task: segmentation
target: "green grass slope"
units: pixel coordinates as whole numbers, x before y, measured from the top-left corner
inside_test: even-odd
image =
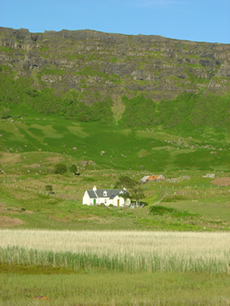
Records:
[[[53,165],[49,156],[53,156],[54,160],[66,161],[68,167],[72,163],[87,164],[93,169],[107,168],[120,169],[144,170],[152,172],[171,170],[182,170],[229,171],[229,135],[225,129],[207,127],[202,129],[184,130],[166,129],[159,125],[151,128],[127,128],[121,125],[92,122],[79,122],[61,119],[57,116],[51,115],[47,116],[31,112],[24,115],[14,115],[7,119],[1,119],[0,132],[1,151],[2,156],[0,165],[3,170],[10,173],[15,172],[15,164],[8,163],[4,156],[13,154],[20,164],[20,173],[29,170],[33,173],[37,172],[36,164],[40,164],[42,172],[50,172],[49,167]],[[19,110],[23,113],[23,109],[18,108],[15,113]]]
[[[150,127],[131,127],[113,122],[108,123],[96,122],[83,122],[71,120],[65,120],[56,115],[46,115],[32,111],[28,106],[15,106],[11,111],[11,117],[0,120],[0,142],[1,146],[0,157],[0,202],[1,206],[0,211],[2,228],[11,226],[30,228],[75,229],[93,229],[178,230],[229,230],[230,223],[229,208],[229,186],[219,187],[211,184],[212,179],[201,177],[208,173],[213,173],[217,177],[229,176],[229,135],[226,129],[221,127],[216,128],[206,127],[187,129],[168,128],[161,125],[157,125]],[[138,209],[118,209],[99,207],[87,207],[82,205],[82,197],[86,189],[91,189],[95,184],[100,188],[113,188],[118,179],[122,175],[126,175],[138,181],[144,176],[149,174],[162,174],[166,177],[167,181],[143,185],[145,198],[141,199],[149,205],[144,208]],[[60,163],[67,167],[68,171],[63,175],[55,174],[55,166]],[[72,165],[76,165],[80,176],[75,176],[69,170]],[[54,195],[49,195],[46,189],[46,185],[53,185]]]

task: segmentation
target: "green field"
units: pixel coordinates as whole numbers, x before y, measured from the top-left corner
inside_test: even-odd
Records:
[[[24,305],[99,305],[189,305],[229,305],[230,298],[229,291],[229,275],[225,274],[215,275],[211,275],[206,273],[200,274],[188,272],[183,274],[174,272],[138,273],[132,274],[120,272],[106,272],[98,270],[89,271],[84,273],[77,273],[60,269],[45,269],[42,267],[29,267],[0,265],[3,272],[0,277],[5,284],[1,291],[1,304],[9,306]],[[47,297],[49,300],[41,300],[42,297]]]

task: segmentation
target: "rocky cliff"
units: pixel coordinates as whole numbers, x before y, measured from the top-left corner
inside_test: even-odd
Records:
[[[49,31],[42,33],[31,33],[25,29],[16,30],[8,28],[0,28],[0,66],[14,72],[14,79],[22,77],[29,80],[30,84],[34,89],[39,90],[46,88],[52,88],[55,95],[62,96],[71,91],[77,93],[79,101],[91,104],[99,99],[110,96],[115,104],[121,102],[120,98],[124,95],[131,98],[141,92],[146,98],[150,98],[155,101],[175,99],[178,95],[184,92],[199,93],[206,93],[221,95],[230,91],[230,45],[224,44],[196,42],[175,40],[157,36],[146,36],[140,35],[136,36],[104,33],[90,30],[71,31],[63,30],[59,32]],[[6,69],[2,69],[2,73],[6,73]]]

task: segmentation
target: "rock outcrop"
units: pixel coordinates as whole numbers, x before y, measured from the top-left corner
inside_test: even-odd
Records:
[[[8,28],[0,28],[0,64],[8,67],[15,72],[16,77],[33,78],[33,88],[38,90],[46,87],[53,88],[56,94],[61,94],[71,89],[81,93],[80,100],[90,104],[99,99],[109,95],[117,101],[123,94],[132,97],[139,92],[156,101],[164,99],[173,99],[184,91],[193,93],[206,92],[220,95],[230,91],[230,45],[226,44],[184,41],[169,39],[157,36],[148,36],[140,35],[136,36],[104,33],[90,30],[71,31],[63,30],[59,32],[49,31],[42,33],[31,33],[26,29],[15,30]]]

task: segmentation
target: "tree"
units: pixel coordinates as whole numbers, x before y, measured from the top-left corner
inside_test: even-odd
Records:
[[[63,164],[56,164],[55,167],[55,171],[53,171],[57,174],[63,174],[67,171],[67,167]]]
[[[139,205],[140,201],[140,199],[144,197],[144,193],[140,185],[140,183],[132,179],[127,176],[121,176],[115,185],[115,188],[124,188],[128,190],[131,198],[134,198],[136,202],[136,205]]]

